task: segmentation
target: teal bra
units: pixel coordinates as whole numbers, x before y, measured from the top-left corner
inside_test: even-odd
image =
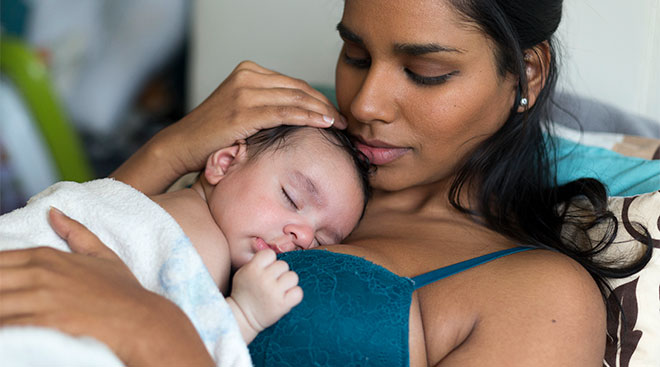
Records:
[[[378,265],[356,256],[316,250],[291,252],[279,255],[299,276],[304,295],[303,301],[278,322],[258,335],[249,346],[254,366],[409,366],[408,334],[409,313],[413,290],[503,256],[531,249],[527,247],[517,247],[482,256],[442,268],[411,278],[401,277]]]

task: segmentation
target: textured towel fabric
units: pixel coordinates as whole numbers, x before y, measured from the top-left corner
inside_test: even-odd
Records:
[[[124,261],[144,287],[168,298],[178,305],[191,320],[218,366],[252,366],[248,352],[230,308],[216,286],[198,254],[182,230],[170,215],[158,205],[143,194],[127,185],[112,179],[101,179],[81,184],[69,182],[58,183],[31,198],[27,206],[0,217],[0,250],[47,246],[69,251],[66,243],[57,236],[48,223],[48,211],[51,206],[58,208],[70,217],[82,223],[93,232]],[[0,360],[8,362],[4,357],[8,352],[9,345],[4,338],[13,334],[6,332],[0,333]],[[60,334],[63,338],[47,337],[55,346],[61,342],[63,347],[71,343],[71,337]],[[40,334],[38,344],[33,344],[33,351],[41,350],[44,337]],[[44,356],[43,365],[58,365],[48,356]],[[116,365],[116,361],[111,360],[101,365]],[[30,338],[20,338],[29,344]]]

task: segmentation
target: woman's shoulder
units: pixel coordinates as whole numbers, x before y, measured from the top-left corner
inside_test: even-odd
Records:
[[[565,255],[545,250],[536,250],[521,252],[495,261],[477,277],[483,280],[477,283],[478,292],[473,292],[471,299],[475,303],[476,321],[472,330],[460,346],[450,353],[449,358],[466,358],[477,363],[485,361],[500,361],[504,364],[512,358],[524,365],[546,365],[551,357],[559,365],[589,365],[601,361],[604,352],[605,324],[605,307],[598,287],[587,271],[578,263]],[[489,363],[496,366],[501,363]]]
[[[494,266],[488,278],[490,283],[487,287],[493,292],[499,293],[503,292],[509,294],[509,297],[500,299],[504,302],[508,302],[512,299],[521,298],[529,299],[529,302],[518,302],[519,307],[528,307],[536,305],[538,307],[550,307],[557,305],[567,308],[582,302],[589,303],[596,301],[602,303],[601,294],[594,280],[585,268],[576,261],[563,254],[547,250],[537,250],[521,252],[494,262]]]
[[[537,281],[551,281],[556,280],[584,282],[591,284],[593,280],[585,268],[580,264],[568,256],[558,252],[544,249],[531,249],[533,250],[520,252],[511,256],[506,257],[509,263],[505,264],[510,270],[510,274],[501,274],[504,276],[510,276],[514,278],[523,274],[527,275],[523,280],[538,277]]]

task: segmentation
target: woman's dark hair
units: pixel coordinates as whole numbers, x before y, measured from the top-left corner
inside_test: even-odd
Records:
[[[586,178],[559,185],[556,178],[556,147],[545,131],[552,131],[548,115],[550,101],[557,81],[557,58],[553,35],[559,24],[562,12],[562,0],[529,1],[525,0],[449,0],[466,21],[482,30],[493,41],[496,66],[502,78],[510,74],[518,78],[518,93],[508,119],[498,131],[475,148],[460,167],[449,193],[450,203],[460,211],[473,215],[490,228],[513,239],[516,243],[558,251],[578,261],[593,277],[605,297],[611,289],[605,278],[626,277],[639,271],[650,259],[652,247],[647,245],[645,253],[634,261],[623,264],[619,262],[606,262],[599,256],[615,239],[618,219],[608,209],[606,187],[598,180]],[[532,106],[519,113],[520,99],[527,95],[528,85],[525,70],[524,52],[543,59],[541,46],[546,41],[551,58],[543,63],[546,74],[543,87]],[[577,199],[588,199],[588,215],[577,217],[565,209]],[[607,227],[607,233],[600,239],[590,239],[586,232],[597,225]],[[476,191],[476,202],[466,205],[459,199],[464,188]],[[580,232],[579,240],[561,235],[568,226]]]
[[[363,196],[363,205],[361,218],[364,214],[367,202],[371,196],[372,189],[369,182],[370,174],[373,168],[364,154],[357,150],[346,134],[341,130],[334,128],[317,128],[306,126],[300,126],[283,125],[273,128],[261,130],[255,134],[246,139],[248,158],[253,159],[267,151],[283,149],[290,147],[293,140],[300,136],[300,132],[312,130],[317,132],[329,142],[342,150],[350,157],[355,169],[355,172],[361,185]],[[331,156],[327,159],[333,159]]]

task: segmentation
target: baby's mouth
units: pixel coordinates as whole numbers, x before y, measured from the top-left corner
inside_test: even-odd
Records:
[[[269,244],[259,237],[257,237],[255,243],[254,248],[255,252],[256,252],[270,248],[278,254],[282,253],[282,251],[275,245],[273,245]]]

